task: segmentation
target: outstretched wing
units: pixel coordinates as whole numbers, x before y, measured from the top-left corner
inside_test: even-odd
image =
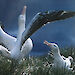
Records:
[[[10,56],[11,58],[11,54],[10,51],[6,50],[8,49],[6,48],[1,45],[0,46],[0,51],[4,57],[5,56],[9,58]]]
[[[53,21],[63,20],[67,18],[69,18],[75,16],[75,12],[72,12],[60,10],[60,11],[49,12],[41,13],[36,14],[35,16],[29,24],[25,31],[23,32],[21,40],[20,48],[21,48],[24,42],[36,31],[43,26],[49,22],[55,22]]]
[[[9,50],[13,49],[15,46],[15,44],[18,38],[18,42],[19,41],[19,37],[20,38],[22,34],[25,29],[25,20],[26,10],[26,6],[24,6],[24,7],[21,14],[19,15],[18,22],[19,27],[18,31],[18,35],[17,38],[13,37],[9,35],[2,30],[1,26],[3,26],[1,22],[0,25],[0,44],[2,45]]]
[[[0,24],[0,45],[1,45],[8,49],[9,50],[11,50],[14,46],[17,39],[16,38],[11,36],[4,32],[2,28],[1,27],[1,22]]]

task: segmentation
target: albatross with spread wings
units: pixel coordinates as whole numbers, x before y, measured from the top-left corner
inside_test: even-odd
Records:
[[[34,17],[27,27],[25,28],[26,13],[26,6],[25,5],[21,14],[20,16],[19,14],[18,23],[19,26],[17,38],[11,36],[4,32],[1,27],[2,24],[0,24],[0,53],[1,51],[3,55],[9,58],[11,58],[17,60],[21,59],[25,56],[31,51],[33,46],[32,41],[29,37],[36,31],[43,26],[49,22],[55,22],[53,21],[63,20],[67,18],[69,18],[75,16],[75,12],[63,11],[64,10],[49,12],[45,12],[43,13],[41,12],[35,15]]]

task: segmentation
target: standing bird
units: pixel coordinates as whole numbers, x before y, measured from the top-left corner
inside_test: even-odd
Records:
[[[45,44],[51,48],[51,52],[53,53],[54,62],[53,60],[54,64],[54,67],[57,68],[62,69],[73,70],[73,68],[71,68],[71,62],[73,62],[73,58],[70,56],[67,58],[63,56],[61,56],[60,51],[58,45],[54,43],[50,43],[46,41],[44,41],[44,45]]]
[[[12,58],[17,60],[21,59],[25,56],[31,51],[33,46],[32,41],[30,38],[27,39],[23,45],[20,51],[19,48],[18,50],[19,46],[20,40],[22,36],[23,31],[24,33],[25,28],[26,14],[26,6],[25,5],[21,14],[20,16],[19,14],[18,23],[19,28],[18,29],[18,33],[17,38],[13,37],[9,35],[3,31],[1,26],[2,26],[0,23],[0,42],[1,46],[0,44],[0,50],[4,56],[9,57],[7,58]]]
[[[32,41],[29,37],[36,31],[47,23],[50,22],[56,21],[59,20],[63,20],[67,18],[69,18],[75,16],[75,12],[69,12],[61,10],[59,11],[50,12],[40,13],[36,14],[32,20],[26,28],[25,29],[26,14],[26,6],[25,5],[21,14],[20,16],[19,14],[18,23],[19,26],[17,38],[15,38],[9,35],[2,30],[1,25],[3,24],[0,24],[0,53],[1,51],[3,55],[9,58],[12,58],[16,60],[20,60],[21,59],[25,56],[31,51],[33,46]]]
[[[11,57],[18,59],[20,59],[27,55],[32,49],[33,46],[32,41],[29,37],[23,44],[20,50],[20,45],[22,34],[25,30],[25,26],[26,16],[26,6],[24,6],[22,13],[19,17],[18,20],[18,24],[19,26],[17,38],[16,45],[11,51]]]

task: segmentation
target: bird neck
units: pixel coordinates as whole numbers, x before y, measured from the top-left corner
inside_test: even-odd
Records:
[[[26,25],[22,24],[20,26],[19,24],[18,33],[18,38],[20,38],[21,37],[23,32],[24,32],[25,28],[25,26]]]
[[[22,23],[21,20],[19,20],[18,25],[19,25],[17,38],[17,44],[19,51],[20,49],[20,43],[21,45],[20,41],[21,43],[22,33],[24,32],[25,28],[25,19]]]
[[[56,57],[61,55],[58,53],[53,53],[53,55]]]
[[[19,17],[19,19],[18,19],[18,26],[20,27],[18,28],[18,35],[17,38],[19,39],[19,38],[21,38],[22,34],[24,31],[25,30],[25,21],[26,21],[26,15],[22,15],[24,17],[24,19],[22,19]],[[20,15],[21,16],[21,15]]]
[[[59,48],[58,50],[54,50],[53,54],[55,58],[56,57],[60,57],[60,53]]]
[[[21,43],[19,42],[21,42],[22,34],[23,33],[25,29],[25,25],[24,24],[20,24],[22,25],[19,25],[18,33],[17,40],[18,49],[21,49],[19,48]]]
[[[22,16],[20,15],[18,19],[18,28],[19,26],[18,31],[18,37],[16,38],[20,38],[21,37],[23,32],[24,32],[25,28],[26,15],[22,15],[24,17],[22,20],[20,16]]]

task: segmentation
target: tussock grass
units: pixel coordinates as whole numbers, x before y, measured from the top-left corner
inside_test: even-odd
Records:
[[[52,68],[52,64],[51,64],[53,59],[52,58],[50,55],[41,56],[37,57],[30,56],[25,58],[19,62],[18,62],[14,60],[12,60],[2,56],[1,54],[0,57],[0,75],[75,75],[75,48],[65,48],[67,49],[63,49],[61,50],[61,54],[62,54],[66,57],[70,56],[69,55],[73,57],[74,58],[74,62],[72,63],[73,71],[68,71],[64,69],[61,70]]]

